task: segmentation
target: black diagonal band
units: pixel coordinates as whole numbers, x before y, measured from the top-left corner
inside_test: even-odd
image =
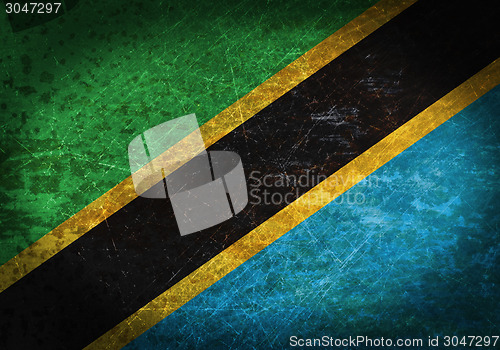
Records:
[[[287,201],[264,200],[264,191],[286,195],[289,202],[315,185],[314,181],[286,182],[269,187],[261,180],[284,174],[297,178],[302,175],[321,177],[333,173],[497,58],[500,53],[495,1],[465,3],[453,1],[421,1],[414,5],[270,105],[212,146],[209,150],[230,150],[240,155],[250,185],[254,182],[259,194],[249,198],[251,204],[230,220],[199,233],[180,237],[171,205],[167,200],[138,198],[0,294],[1,330],[0,347],[11,349],[78,349],[88,344],[286,206]]]

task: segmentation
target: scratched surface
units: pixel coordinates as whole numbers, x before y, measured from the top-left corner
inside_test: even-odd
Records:
[[[483,19],[472,29],[450,27],[457,17],[445,3],[437,9],[429,2],[413,7],[337,59],[213,145],[214,149],[233,149],[240,155],[247,171],[257,170],[263,174],[275,176],[276,168],[284,173],[298,175],[315,165],[316,173],[330,174],[486,65],[497,56],[487,45],[492,39],[488,37],[477,37],[478,32],[487,31],[493,23]],[[82,347],[127,317],[279,210],[286,203],[257,204],[250,206],[232,219],[197,234],[180,238],[168,202],[137,198],[117,213],[0,294],[1,313],[12,316],[1,321],[1,327],[7,335],[0,341],[7,346],[62,348]],[[345,115],[347,122],[341,126],[331,110],[335,103],[342,113],[350,113],[351,107],[360,107],[358,116]],[[352,141],[347,148],[326,137],[334,135],[346,140],[350,134]],[[460,18],[470,17],[470,9],[459,7]],[[443,46],[440,40],[428,41],[428,37],[446,38],[448,45]],[[184,290],[177,289],[178,294],[172,297],[172,302],[184,295]],[[312,186],[310,182],[297,189],[302,193]],[[393,81],[393,72],[401,72],[398,80]],[[395,86],[385,94],[384,86]],[[431,17],[428,13],[430,5],[434,10]],[[435,75],[441,76],[438,84],[434,79]],[[317,120],[318,114],[325,118]],[[279,191],[288,190],[280,186]],[[431,61],[432,65],[422,64]]]
[[[497,335],[500,328],[500,221],[499,207],[500,121],[497,116],[500,108],[500,87],[497,87],[373,174],[368,180],[359,184],[241,266],[128,345],[125,349],[262,348],[286,348],[292,335],[305,338],[322,336],[343,337],[362,335],[372,337],[425,339],[429,336]]]
[[[6,21],[0,23],[2,88],[0,110],[2,128],[0,186],[2,199],[0,248],[2,263],[128,175],[126,147],[134,135],[170,118],[196,111],[201,124],[363,10],[367,2],[350,5],[346,2],[283,5],[248,2],[217,7],[200,5],[183,7],[172,2],[160,6],[136,1],[117,7],[115,2],[100,3],[89,1],[54,22],[16,34],[5,31]],[[492,117],[478,120],[485,112],[498,110],[498,91],[461,118],[461,124],[453,120],[423,143],[418,145],[376,175],[381,179],[376,187],[358,186],[344,201],[359,200],[355,193],[364,193],[367,203],[355,207],[337,203],[326,209],[222,282],[179,311],[130,347],[134,348],[213,345],[239,347],[283,347],[290,335],[313,336],[320,334],[351,335],[354,330],[373,336],[409,336],[452,333],[485,334],[498,328],[498,208],[494,205],[498,195],[498,125]],[[384,85],[384,81],[364,80],[366,86]],[[339,115],[329,113],[318,117],[336,121]],[[346,114],[356,114],[356,110],[342,110]]]
[[[218,5],[208,2],[192,4],[176,1],[82,1],[65,15],[43,25],[13,33],[4,11],[0,12],[0,188],[0,264],[5,262],[129,175],[126,148],[133,136],[166,120],[195,112],[201,125],[372,5],[375,0],[301,2],[231,1]]]

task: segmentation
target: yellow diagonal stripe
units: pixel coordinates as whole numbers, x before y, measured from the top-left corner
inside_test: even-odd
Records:
[[[500,60],[498,59],[389,135],[292,203],[206,263],[92,343],[85,349],[118,349],[124,346],[199,294],[306,219],[395,157],[500,83]],[[337,178],[347,179],[345,183]]]
[[[200,128],[206,147],[213,144],[281,96],[367,36],[415,2],[417,0],[382,0],[332,35],[323,41],[252,91],[216,116]],[[127,178],[76,214],[20,253],[15,257],[0,267],[0,293],[4,290],[40,265],[129,203],[137,197],[131,177]],[[170,150],[160,156],[170,159],[174,149]],[[182,147],[179,144],[173,147]],[[184,139],[183,143],[189,145]],[[170,171],[176,170],[174,166]]]

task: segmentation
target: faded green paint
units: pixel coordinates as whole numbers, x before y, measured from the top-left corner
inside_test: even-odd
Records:
[[[15,33],[11,30],[5,13],[0,12],[0,128],[0,196],[1,205],[0,260],[2,264],[108,190],[129,175],[127,146],[134,136],[161,122],[190,113],[196,113],[201,125],[361,13],[376,2],[372,0],[303,2],[299,1],[268,2],[264,1],[227,2],[223,5],[210,3],[186,5],[179,1],[136,1],[82,1],[65,15],[43,25]]]

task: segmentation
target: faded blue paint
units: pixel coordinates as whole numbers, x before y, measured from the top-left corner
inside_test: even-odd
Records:
[[[428,336],[498,335],[500,328],[500,247],[499,182],[500,88],[499,86],[376,172],[370,181],[364,181],[348,191],[350,195],[364,196],[365,204],[351,205],[338,200],[330,204],[127,346],[126,349],[261,348],[288,348],[289,336],[318,337],[325,335],[335,337],[358,336],[399,338],[415,337],[427,340]]]

